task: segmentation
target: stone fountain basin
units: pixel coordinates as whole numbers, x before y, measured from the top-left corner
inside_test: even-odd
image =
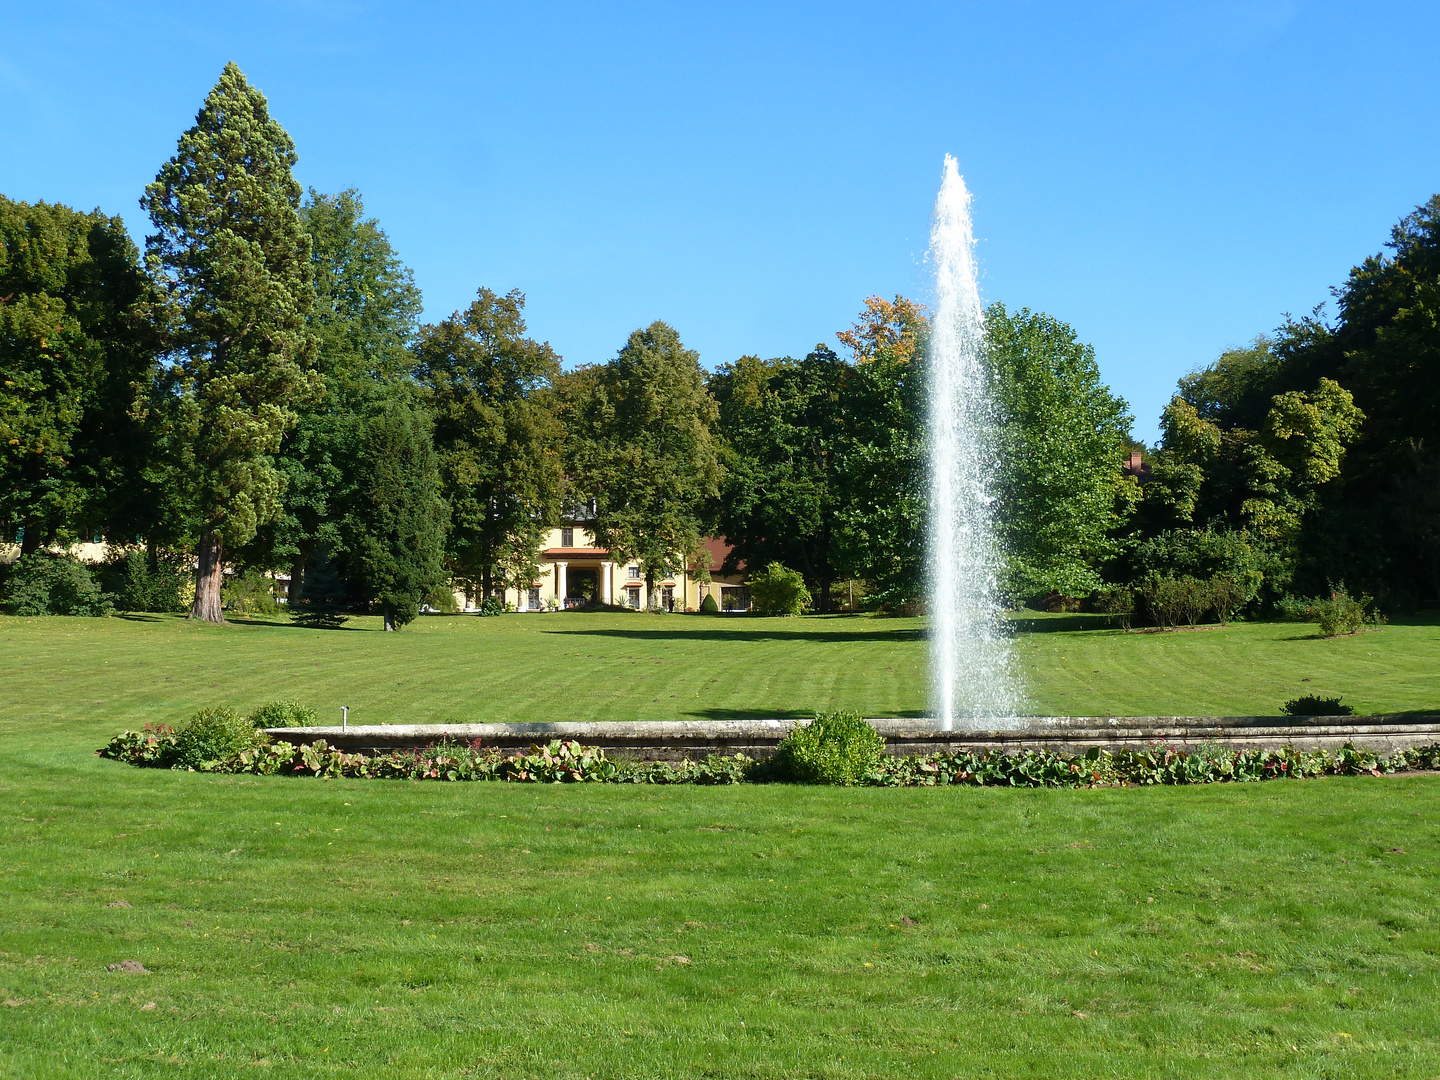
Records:
[[[921,755],[944,751],[1050,749],[1079,755],[1096,746],[1110,751],[1159,744],[1181,746],[1211,743],[1236,748],[1335,749],[1349,742],[1361,748],[1383,752],[1440,742],[1440,714],[1292,717],[1256,716],[1226,717],[1014,717],[985,719],[988,730],[939,731],[930,720],[882,718],[868,721],[885,737],[888,754]],[[766,758],[799,721],[790,718],[698,721],[511,723],[327,726],[267,729],[272,738],[298,744],[321,740],[342,750],[375,752],[429,745],[447,739],[515,750],[559,739],[649,760],[703,759],[706,755],[743,753],[753,758]]]

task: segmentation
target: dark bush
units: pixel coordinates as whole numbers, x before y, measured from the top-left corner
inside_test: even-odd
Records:
[[[200,710],[176,733],[175,762],[179,767],[197,769],[209,763],[225,761],[235,757],[242,751],[253,749],[263,744],[264,739],[250,720],[241,716],[231,708],[225,706]]]
[[[1324,697],[1311,694],[1287,701],[1282,706],[1282,711],[1288,715],[1303,716],[1344,716],[1353,714],[1353,707],[1342,704],[1342,697]]]
[[[313,709],[293,700],[276,700],[261,706],[250,713],[246,720],[256,729],[268,728],[309,727],[318,725],[318,717]]]
[[[483,617],[504,614],[508,609],[508,605],[500,599],[492,596],[485,599],[478,608],[478,613]]]
[[[707,592],[699,607],[700,614],[714,615],[719,613],[719,606],[713,595]]]
[[[104,587],[115,596],[115,608],[129,612],[183,612],[188,605],[183,596],[192,580],[191,573],[183,556],[164,554],[153,555],[138,549],[132,549],[110,559],[100,571]]]
[[[819,715],[807,725],[798,725],[777,747],[773,767],[780,776],[805,783],[851,785],[878,767],[884,750],[884,738],[857,713],[840,711]]]
[[[21,557],[13,566],[7,586],[7,597],[11,614],[25,616],[47,615],[106,616],[113,610],[113,597],[101,591],[87,568],[71,555],[59,555],[46,552],[37,552]]]

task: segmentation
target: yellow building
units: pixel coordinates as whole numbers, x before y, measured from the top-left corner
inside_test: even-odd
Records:
[[[526,588],[513,588],[506,591],[505,600],[519,611],[545,611],[580,607],[595,601],[645,611],[652,606],[639,562],[615,560],[607,549],[597,546],[592,532],[581,521],[552,528],[544,541],[537,578]],[[718,571],[730,549],[721,539],[707,538],[702,544],[711,561],[710,582],[703,582],[698,565],[655,581],[655,606],[666,611],[697,611],[706,594],[713,595],[722,610],[748,610],[749,596],[741,575],[720,575]]]

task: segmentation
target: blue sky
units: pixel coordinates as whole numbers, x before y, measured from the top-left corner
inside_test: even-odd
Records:
[[[1393,222],[1440,188],[1438,5],[1279,2],[1152,4],[392,4],[295,0],[273,4],[0,2],[0,193],[122,213],[138,239],[146,228],[137,201],[229,58],[240,64],[297,142],[300,182],[327,192],[357,186],[421,285],[431,320],[467,303],[479,285],[526,292],[530,327],[574,364],[609,359],[634,327],[666,318],[711,367],[746,353],[799,355],[849,324],[868,293],[925,295],[927,223],[945,152],[954,153],[972,191],[984,298],[1051,312],[1095,347],[1103,375],[1134,407],[1137,435],[1149,439],[1178,376],[1321,301],[1354,263],[1380,248]]]

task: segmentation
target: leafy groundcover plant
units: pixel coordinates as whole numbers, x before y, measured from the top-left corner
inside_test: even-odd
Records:
[[[790,778],[777,760],[759,761],[740,755],[712,755],[704,761],[646,762],[609,758],[603,750],[557,740],[509,755],[478,743],[449,742],[371,755],[345,752],[319,741],[298,745],[283,741],[255,743],[226,757],[187,767],[180,755],[180,736],[168,725],[146,725],[144,731],[119,734],[96,754],[138,766],[192,768],[206,772],[387,779],[553,783],[577,782],[718,785],[773,782]],[[1097,748],[1079,756],[1048,750],[956,752],[912,757],[882,757],[852,782],[866,786],[920,787],[952,784],[1023,787],[1075,787],[1240,782],[1333,775],[1380,775],[1404,771],[1440,770],[1440,743],[1379,754],[1347,744],[1337,750],[1239,750],[1210,745],[1193,748],[1158,745],[1113,753]]]

